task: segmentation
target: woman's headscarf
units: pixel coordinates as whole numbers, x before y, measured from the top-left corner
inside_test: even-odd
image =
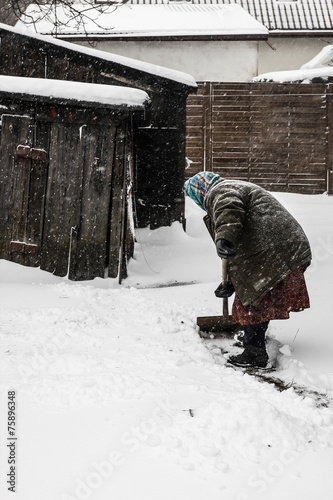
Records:
[[[204,206],[204,199],[207,193],[211,187],[216,181],[220,179],[219,175],[212,172],[199,172],[185,182],[185,188],[188,195],[204,210],[206,210]]]

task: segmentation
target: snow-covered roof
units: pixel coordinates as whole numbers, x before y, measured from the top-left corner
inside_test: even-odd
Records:
[[[34,38],[46,43],[61,47],[71,51],[89,55],[89,56],[124,66],[151,75],[176,82],[193,88],[197,87],[195,79],[190,75],[186,73],[130,58],[91,48],[56,39],[52,36],[35,33],[33,29],[22,26],[13,27],[0,23],[0,30],[3,30],[32,38]]]
[[[99,105],[115,108],[122,108],[130,110],[141,110],[145,108],[150,101],[149,96],[142,90],[125,87],[106,85],[47,79],[41,79],[0,75],[0,92],[4,92],[10,94],[16,94],[21,97],[42,97],[51,100],[55,99],[74,104],[83,103],[93,103],[95,107]]]
[[[53,12],[47,16],[32,4],[26,9],[26,15],[16,26],[22,25],[22,21],[33,18],[35,21],[34,26],[38,33],[49,34],[55,34],[59,36],[73,37],[94,35],[113,38],[118,37],[157,37],[217,36],[247,36],[266,37],[268,33],[267,29],[240,6],[236,4],[227,5],[211,4],[203,4],[197,5],[186,2],[182,3],[171,2],[166,4],[159,3],[149,4],[133,4],[127,3],[116,8],[112,7],[101,13],[96,10],[90,11],[81,23],[71,19],[66,6],[57,5],[56,16]],[[83,11],[87,7],[76,4],[75,9]],[[50,6],[44,6],[44,10],[50,10]]]
[[[333,4],[332,0],[186,0],[186,2],[195,5],[212,4],[223,5],[238,4],[243,8],[258,21],[268,28],[270,32],[284,32],[289,31],[298,33],[303,31],[310,32],[318,31],[322,32],[329,31],[333,32]],[[178,4],[178,0],[129,0],[129,4],[133,5],[140,4]]]
[[[235,0],[268,28],[270,32],[283,31],[317,31],[315,30],[323,31],[328,30],[332,31],[333,27],[333,6],[331,0],[239,0]],[[229,3],[228,1],[222,3]]]

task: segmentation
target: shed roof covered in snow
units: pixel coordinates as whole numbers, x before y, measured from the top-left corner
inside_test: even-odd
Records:
[[[65,80],[73,91],[67,98],[74,99],[77,87],[73,82],[92,84],[94,90],[96,84],[102,85],[103,91],[103,99],[115,99],[114,91],[104,86],[126,87],[143,91],[143,94],[129,92],[119,106],[125,107],[128,96],[136,95],[133,106],[143,106],[147,94],[151,102],[148,114],[138,112],[143,122],[136,126],[133,137],[135,158],[137,199],[143,200],[141,213],[137,210],[136,214],[138,225],[156,227],[184,220],[184,206],[183,185],[186,151],[186,100],[189,94],[197,91],[197,85],[193,77],[183,72],[140,61],[60,40],[50,36],[36,34],[30,29],[19,29],[0,24],[0,73],[4,75],[45,80],[41,85],[49,86],[48,82],[54,80]],[[94,105],[102,98],[94,93]],[[65,91],[67,83],[60,87],[61,93]],[[151,195],[152,190],[155,196],[152,202]],[[161,178],[169,181],[161,183]],[[64,99],[60,97],[55,102]]]
[[[69,104],[73,105],[78,103],[87,107],[110,107],[113,109],[119,109],[131,111],[142,110],[149,104],[150,100],[147,93],[139,89],[117,86],[68,81],[47,79],[41,79],[0,75],[0,92],[13,95],[17,98],[27,100],[35,100],[37,97],[44,102],[50,102],[61,101],[62,104]]]
[[[186,73],[149,63],[99,50],[90,47],[86,47],[61,40],[58,40],[52,36],[35,33],[32,29],[28,29],[24,26],[19,26],[13,27],[0,23],[0,33],[6,33],[32,40],[41,45],[47,46],[50,51],[52,47],[56,50],[62,50],[73,55],[80,54],[95,61],[99,61],[108,67],[108,70],[111,66],[116,73],[119,70],[126,73],[125,78],[129,80],[136,78],[146,79],[148,85],[152,87],[159,87],[172,84],[179,84],[184,87],[187,87],[188,92],[196,90],[197,86],[195,79],[190,75]]]
[[[101,13],[97,9],[90,12],[78,22],[70,16],[68,9],[65,5],[57,6],[56,14],[48,5],[36,7],[33,3],[26,9],[26,14],[16,26],[22,26],[22,22],[34,19],[34,27],[39,33],[48,34],[69,38],[91,37],[116,38],[179,38],[209,37],[232,38],[244,37],[249,38],[267,38],[268,30],[245,10],[241,6],[234,3],[229,5],[200,3],[176,2],[140,3],[128,2],[116,8],[113,6]],[[76,9],[84,12],[85,5],[75,5]]]

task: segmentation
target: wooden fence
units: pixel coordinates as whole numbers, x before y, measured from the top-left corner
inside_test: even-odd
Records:
[[[187,158],[193,162],[186,172],[186,178],[202,170],[213,171],[224,177],[250,181],[272,191],[285,191],[308,194],[327,193],[333,194],[332,156],[333,152],[333,84],[222,83],[205,82],[198,85],[198,94],[189,96],[187,103]]]

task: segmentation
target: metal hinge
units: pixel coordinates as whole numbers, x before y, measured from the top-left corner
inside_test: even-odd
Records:
[[[37,245],[19,241],[11,241],[9,247],[9,251],[12,252],[16,252],[24,254],[37,255],[38,255],[39,251],[39,246]]]
[[[35,148],[33,148],[27,145],[18,145],[16,149],[16,154],[17,156],[26,158],[31,159],[35,161],[46,161],[48,158],[48,152],[43,149]]]

